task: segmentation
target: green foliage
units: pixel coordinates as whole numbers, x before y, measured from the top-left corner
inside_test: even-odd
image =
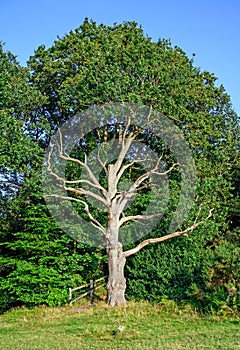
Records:
[[[3,296],[2,310],[12,306],[45,304],[58,305],[67,302],[67,289],[86,282],[91,277],[101,275],[104,258],[103,252],[85,247],[63,234],[49,216],[43,201],[40,180],[43,151],[47,146],[51,133],[72,116],[94,104],[124,101],[147,105],[169,116],[183,132],[191,148],[195,160],[198,179],[196,203],[184,227],[193,224],[201,207],[199,219],[204,217],[210,208],[215,208],[213,219],[185,238],[146,248],[127,262],[128,298],[144,299],[159,301],[165,296],[175,300],[189,300],[198,308],[204,310],[220,310],[226,306],[232,309],[239,308],[239,168],[239,120],[232,109],[229,97],[222,86],[216,87],[216,77],[210,73],[196,68],[193,61],[178,47],[172,47],[170,41],[160,40],[156,43],[144,35],[143,30],[134,22],[128,22],[110,27],[86,19],[80,27],[59,39],[48,49],[41,45],[29,60],[28,68],[22,68],[11,53],[5,52],[0,45],[0,180],[1,184],[0,207],[0,244],[1,254],[0,267],[1,271],[0,292]],[[176,170],[170,178],[171,197],[164,222],[150,235],[156,237],[167,233],[171,211],[176,207],[180,186],[180,175]],[[147,205],[149,194],[145,193],[133,203],[133,209],[136,213]],[[78,175],[78,170],[69,164],[68,172],[73,176]],[[153,140],[149,140],[151,147],[160,151],[161,147]],[[95,147],[95,141],[89,136],[89,150]]]
[[[12,306],[21,305],[26,305],[30,306],[44,304],[52,306],[61,305],[68,302],[68,291],[69,287],[75,287],[89,282],[90,278],[98,277],[100,275],[103,258],[101,252],[82,246],[60,231],[56,224],[48,215],[44,206],[39,204],[34,206],[28,206],[22,209],[21,216],[17,221],[11,223],[10,231],[11,233],[11,240],[1,241],[0,246],[2,254],[0,260],[1,272],[0,287],[1,295],[5,296],[1,299],[1,309],[4,310]]]
[[[193,283],[190,287],[187,292],[190,299],[197,307],[206,311],[217,311],[224,314],[240,311],[240,287],[239,280],[240,258],[240,251],[239,247],[232,243],[228,236],[225,241],[219,242],[219,245],[215,245],[210,246],[211,251],[212,251],[210,263],[202,269],[202,283]]]
[[[191,148],[196,164],[199,183],[197,204],[215,208],[215,216],[222,226],[225,221],[229,211],[229,203],[232,193],[232,169],[237,166],[236,141],[239,134],[238,119],[231,107],[229,96],[225,92],[223,87],[216,87],[216,76],[206,71],[201,72],[180,48],[171,46],[170,41],[162,40],[156,43],[146,36],[134,21],[112,26],[98,25],[94,22],[86,19],[81,26],[64,37],[57,40],[51,48],[47,49],[43,46],[39,47],[29,61],[29,67],[31,71],[31,81],[47,99],[43,107],[44,112],[53,129],[70,117],[94,104],[100,104],[111,101],[116,102],[126,101],[140,104],[149,105],[173,119],[182,131]],[[179,187],[179,178],[175,175],[171,180],[173,185],[175,179],[175,188]],[[176,202],[179,194],[176,190],[175,201],[172,197],[172,203]]]
[[[199,228],[188,238],[182,238],[164,243],[160,245],[154,245],[141,251],[135,256],[131,257],[127,262],[126,271],[128,282],[127,295],[128,299],[144,300],[148,300],[152,302],[158,302],[165,298],[177,301],[178,303],[187,302],[191,303],[196,309],[202,312],[217,312],[225,314],[237,312],[240,310],[240,295],[239,272],[240,251],[239,246],[234,243],[234,239],[229,232],[224,240],[215,235],[206,235],[205,231],[210,229],[209,225],[205,225],[205,228]]]
[[[43,156],[42,148],[45,138],[44,132],[48,130],[46,120],[39,110],[41,105],[45,99],[29,82],[29,73],[27,69],[20,67],[13,55],[4,52],[1,45],[0,52],[0,97],[0,140],[1,144],[0,159],[0,264],[0,285],[1,301],[0,310],[3,311],[13,306],[24,305],[32,306],[42,304],[55,306],[68,302],[68,288],[77,286],[87,282],[90,278],[99,276],[103,258],[99,252],[87,249],[71,239],[60,230],[50,217],[42,199],[41,180],[41,167]]]

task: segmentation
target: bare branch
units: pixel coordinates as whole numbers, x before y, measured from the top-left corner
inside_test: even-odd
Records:
[[[106,175],[108,174],[106,166],[106,161],[104,164],[100,157],[100,151],[102,147],[102,144],[101,144],[98,150],[97,159],[99,162]]]
[[[102,226],[98,220],[94,218],[89,209],[89,208],[88,204],[84,201],[76,198],[65,196],[54,194],[49,194],[51,195],[46,195],[43,197],[52,197],[59,198],[63,200],[65,200],[77,202],[83,204],[85,208],[84,208],[90,220],[92,225],[100,230],[105,236],[106,234],[106,229]]]
[[[94,184],[90,181],[85,179],[81,179],[77,180],[65,180],[63,181],[67,184],[74,184],[85,183],[91,186],[100,190],[98,186]]]
[[[152,112],[152,105],[150,105],[148,114],[146,120],[147,118],[147,125],[146,123],[144,128],[146,129],[147,126],[150,120],[150,119]],[[136,112],[132,109],[130,105],[127,105],[127,108],[130,109],[132,115],[135,116],[136,114]],[[138,132],[136,132],[136,129],[134,132],[136,138],[140,133],[141,133],[143,129],[139,128]],[[126,106],[125,102],[123,101],[122,100],[122,105],[125,106]],[[132,136],[133,134],[131,131],[130,135]]]
[[[84,195],[89,196],[101,202],[107,207],[108,203],[104,198],[97,194],[91,191],[83,189],[84,188],[78,188],[68,187],[63,184],[61,186],[64,190],[72,192],[76,195]]]
[[[119,135],[121,138],[122,143],[124,143],[124,142],[126,138],[126,134],[131,122],[131,120],[129,116],[128,119],[126,126],[125,126],[123,134],[121,132],[121,136],[119,132]]]
[[[121,168],[123,162],[125,158],[125,156],[134,139],[134,137],[128,137],[125,141],[121,143],[121,149],[117,159],[115,163],[113,164],[109,164],[108,167],[107,177],[108,183],[108,193],[106,198],[110,199],[114,198],[117,192],[117,189],[118,181],[120,177],[118,179],[118,173]]]
[[[119,227],[123,225],[123,223],[127,222],[128,221],[145,220],[161,216],[164,214],[162,213],[157,213],[159,214],[143,215],[127,216],[125,218],[125,216],[120,219],[119,223]]]
[[[91,170],[87,164],[86,155],[85,156],[85,162],[83,162],[78,159],[71,157],[68,155],[66,155],[60,154],[60,158],[77,163],[85,168],[88,173],[88,174],[95,185],[95,187],[99,189],[105,196],[107,195],[106,191],[101,185]]]
[[[161,176],[165,175],[168,173],[172,171],[172,169],[178,165],[180,165],[178,163],[174,163],[171,168],[170,168],[164,172],[158,172],[156,171],[158,168],[163,156],[163,153],[158,159],[154,168],[147,172],[143,174],[133,183],[128,192],[125,192],[123,196],[121,196],[120,203],[120,210],[123,211],[128,201],[136,192],[136,191],[140,189],[139,187],[145,180],[149,179],[152,174],[155,174]],[[146,186],[143,186],[140,188],[144,187]]]
[[[120,205],[121,203],[122,205],[121,200],[125,199],[129,200],[138,193],[137,192],[136,190],[133,191],[121,191],[117,192],[115,197],[116,199],[120,199],[119,201]],[[158,185],[153,183],[146,183],[148,184],[144,184],[140,187],[138,187],[138,190],[142,190],[148,188],[154,187],[158,187]],[[119,208],[121,209],[122,207],[120,206]]]
[[[123,141],[121,145],[121,150],[117,159],[116,163],[114,164],[115,174],[115,178],[116,176],[116,175],[119,171],[125,158],[126,154],[128,151],[131,145],[134,140],[134,137],[129,137],[126,139],[124,139],[124,143]]]
[[[163,156],[162,154],[158,159],[156,164],[154,168],[151,170],[143,174],[134,182],[129,191],[130,192],[132,192],[136,190],[140,184],[150,177],[150,176],[152,173],[156,173],[156,170],[158,167],[161,160]],[[157,173],[159,175],[164,175],[164,173]]]
[[[117,182],[118,182],[125,171],[126,170],[132,166],[133,164],[138,163],[144,162],[146,160],[133,160],[132,162],[123,166],[122,166],[117,175]]]
[[[121,126],[120,124],[119,135],[119,139],[121,146],[121,150],[119,154],[118,158],[114,166],[115,166],[115,177],[119,171],[122,165],[122,163],[125,158],[126,154],[128,151],[132,143],[136,138],[142,131],[139,127],[139,129],[137,133],[136,130],[132,131],[131,130],[127,136],[127,134],[128,130],[131,125],[131,119],[129,116],[128,119],[123,131],[122,133]],[[130,109],[133,115],[134,115],[134,111],[128,106]],[[119,180],[122,174],[117,178],[117,182]]]
[[[22,186],[12,183],[11,183],[8,181],[2,181],[1,180],[0,185],[3,184],[7,184],[8,186],[12,186],[17,188],[21,188]]]
[[[58,143],[58,146],[59,154],[62,154],[63,152],[63,146],[62,148],[63,144],[62,137],[62,132],[60,127],[58,127],[58,131],[59,135],[60,143]]]
[[[147,179],[149,178],[150,174],[150,172],[147,172],[139,177],[132,185],[129,190],[129,191],[126,192],[126,191],[120,196],[119,207],[119,208],[121,212],[125,209],[124,208],[128,202],[135,194],[139,185]]]
[[[88,184],[96,188],[101,191],[101,187],[99,188],[98,186],[87,180],[81,179],[83,180],[68,181],[58,175],[52,170],[50,162],[50,154],[49,152],[48,161],[48,167],[47,169],[50,174],[56,178],[60,183],[60,187],[67,191],[70,191],[77,195],[87,195],[101,202],[107,207],[107,203],[108,204],[106,199],[94,192],[81,188],[67,187],[66,184],[89,183]]]
[[[87,164],[87,157],[86,153],[84,154],[85,158],[85,160],[83,163],[81,160],[71,157],[65,152],[63,154],[63,143],[61,130],[60,128],[58,129],[59,133],[60,145],[59,150],[59,154],[60,158],[69,161],[71,161],[80,165],[86,170],[93,184],[95,184],[95,187],[99,189],[103,194],[105,197],[106,199],[107,197],[107,192],[101,185],[97,179],[92,171]],[[49,159],[49,166],[50,164],[50,157]]]
[[[147,126],[149,123],[152,112],[152,105],[150,105],[149,112],[147,118],[147,124],[148,122]]]
[[[151,238],[144,241],[139,244],[134,248],[124,252],[125,257],[131,256],[139,251],[144,247],[150,244],[162,242],[166,240],[170,239],[174,237],[181,236],[187,236],[188,231],[192,231],[201,224],[207,220],[211,217],[212,217],[212,213],[214,209],[211,209],[209,212],[208,216],[203,220],[199,222],[196,222],[192,225],[186,229],[182,231],[177,231],[167,235],[161,237],[155,238]]]
[[[161,176],[166,174],[172,171],[174,167],[178,166],[179,164],[180,163],[175,163],[171,166],[173,167],[171,167],[167,170],[165,172],[161,172],[160,174],[160,172],[152,171],[150,172],[156,174]]]

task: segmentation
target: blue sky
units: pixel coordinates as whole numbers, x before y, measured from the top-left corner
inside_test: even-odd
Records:
[[[29,57],[39,45],[43,44],[47,47],[51,46],[58,35],[62,36],[80,25],[86,17],[94,19],[98,24],[103,23],[110,26],[115,22],[119,23],[130,20],[141,24],[146,34],[154,40],[161,38],[171,39],[173,45],[178,45],[190,56],[195,53],[195,65],[202,69],[212,72],[218,77],[218,84],[223,84],[227,92],[231,97],[234,109],[240,114],[240,0],[201,0],[196,1],[182,0],[149,0],[145,1],[139,0],[104,1],[90,0],[44,0],[40,1],[28,0],[0,0],[0,40],[6,43],[5,47],[18,57],[19,62],[24,66]]]

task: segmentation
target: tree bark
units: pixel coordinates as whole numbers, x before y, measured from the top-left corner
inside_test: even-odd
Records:
[[[125,295],[126,285],[126,280],[124,277],[124,268],[126,260],[123,252],[122,243],[118,242],[114,244],[109,244],[107,248],[108,260],[109,276],[107,286],[108,296],[107,301],[108,305],[112,306],[121,305],[125,305],[126,303]]]

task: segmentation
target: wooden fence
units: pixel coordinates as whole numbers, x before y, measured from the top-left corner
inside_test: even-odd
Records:
[[[89,283],[89,284],[84,285],[74,288],[69,288],[69,293],[70,305],[71,305],[75,302],[87,296],[88,294],[92,299],[95,290],[96,290],[104,286],[105,286],[106,283],[105,282],[100,285],[97,286],[98,282],[102,281],[103,280],[109,276],[105,276],[95,280],[91,279]],[[72,293],[83,288],[89,288],[89,290],[85,292],[76,298],[72,300],[73,296]]]

